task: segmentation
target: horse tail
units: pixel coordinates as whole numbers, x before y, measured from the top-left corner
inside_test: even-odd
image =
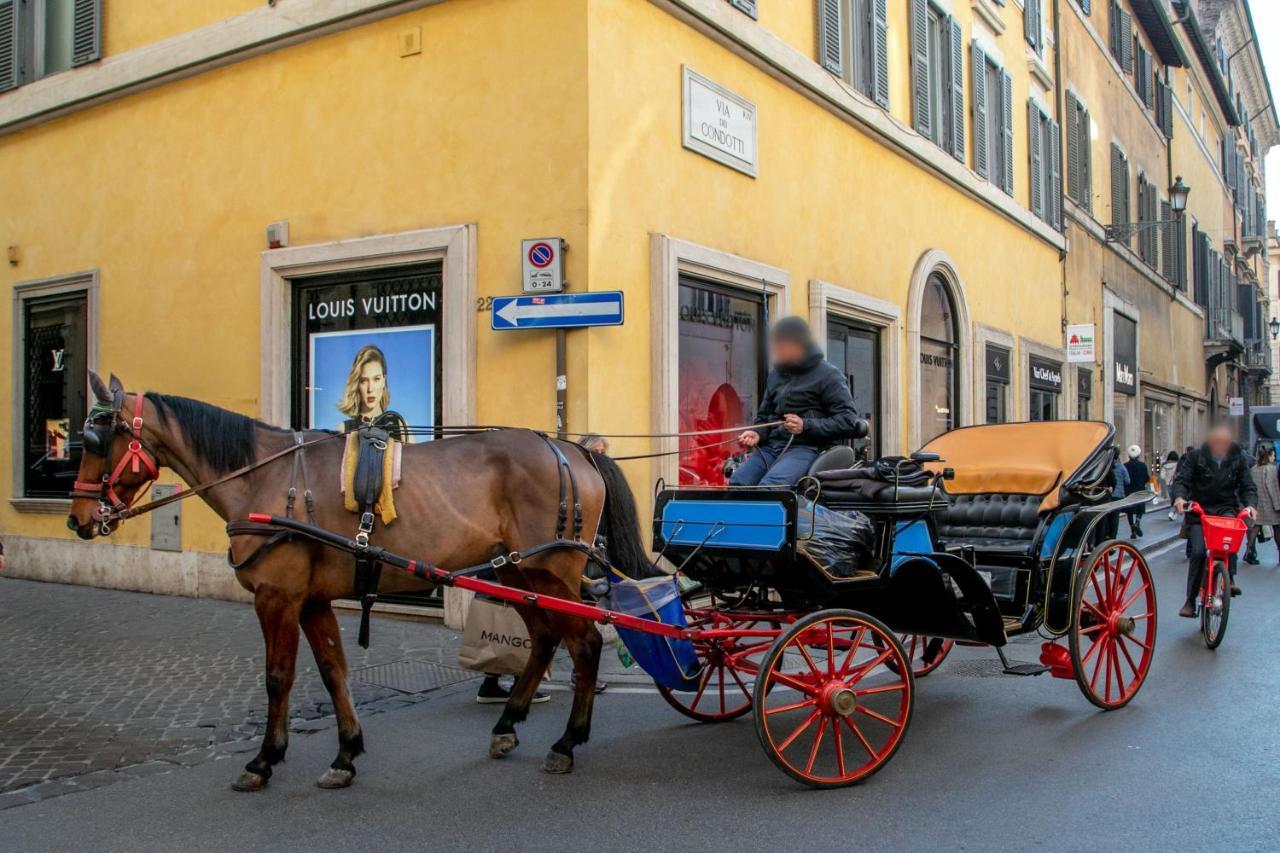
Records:
[[[638,579],[657,576],[663,573],[649,558],[641,538],[640,522],[633,493],[621,470],[608,455],[592,452],[592,458],[605,484],[606,494],[599,531],[605,536],[607,553],[615,567],[631,578]]]

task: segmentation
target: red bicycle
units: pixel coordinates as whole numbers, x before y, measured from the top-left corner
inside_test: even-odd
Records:
[[[1237,553],[1247,537],[1249,509],[1243,510],[1235,517],[1212,516],[1206,513],[1198,503],[1192,502],[1188,510],[1200,517],[1207,555],[1202,580],[1198,605],[1202,634],[1208,648],[1215,649],[1222,643],[1227,627],[1231,597],[1230,558]]]

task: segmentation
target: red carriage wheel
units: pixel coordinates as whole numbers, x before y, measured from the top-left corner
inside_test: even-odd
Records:
[[[804,617],[779,637],[762,662],[754,696],[755,726],[763,747],[775,765],[796,780],[815,788],[841,787],[862,781],[885,765],[899,748],[911,719],[915,682],[906,653],[893,633],[877,619],[850,610],[827,610]]]
[[[955,645],[953,640],[910,634],[898,634],[897,637],[911,663],[913,673],[916,678],[922,678],[936,669],[949,654]],[[885,665],[891,668],[897,665],[890,659]]]
[[[752,693],[759,661],[773,643],[773,637],[747,637],[743,638],[723,638],[713,642],[694,641],[695,650],[702,667],[702,673],[696,691],[677,691],[661,686],[656,689],[673,708],[693,719],[708,723],[729,721],[750,713],[752,706]],[[777,629],[776,621],[729,615],[717,611],[686,608],[686,619],[691,628],[743,629]]]
[[[1152,576],[1141,553],[1129,543],[1113,540],[1100,545],[1076,580],[1073,593],[1073,624],[1069,634],[1070,653],[1077,684],[1090,702],[1106,710],[1118,709],[1131,701],[1141,687],[1150,669],[1156,638],[1156,600]]]

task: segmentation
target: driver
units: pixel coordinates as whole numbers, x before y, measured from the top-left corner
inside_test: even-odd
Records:
[[[1246,457],[1239,445],[1234,442],[1230,427],[1220,424],[1210,430],[1204,443],[1200,448],[1188,451],[1179,463],[1172,489],[1175,511],[1185,513],[1190,502],[1197,502],[1206,514],[1218,516],[1234,516],[1243,508],[1247,508],[1251,517],[1256,514],[1257,492]],[[1178,614],[1183,617],[1195,617],[1195,604],[1207,555],[1200,519],[1196,514],[1187,514],[1189,565],[1186,602]],[[1240,595],[1242,590],[1236,585],[1236,554],[1231,554],[1229,561],[1232,597]]]
[[[808,325],[801,317],[789,316],[779,320],[772,329],[770,350],[773,364],[754,424],[762,424],[783,420],[783,426],[758,427],[742,432],[737,439],[740,447],[756,450],[732,475],[729,485],[794,485],[805,475],[821,449],[842,440],[857,437],[857,418],[847,380],[840,370],[825,360],[823,352],[814,342]]]

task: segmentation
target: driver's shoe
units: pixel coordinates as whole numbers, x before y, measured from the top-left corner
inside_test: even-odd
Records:
[[[1196,614],[1196,610],[1195,601],[1188,599],[1178,613],[1179,617],[1194,618]]]

